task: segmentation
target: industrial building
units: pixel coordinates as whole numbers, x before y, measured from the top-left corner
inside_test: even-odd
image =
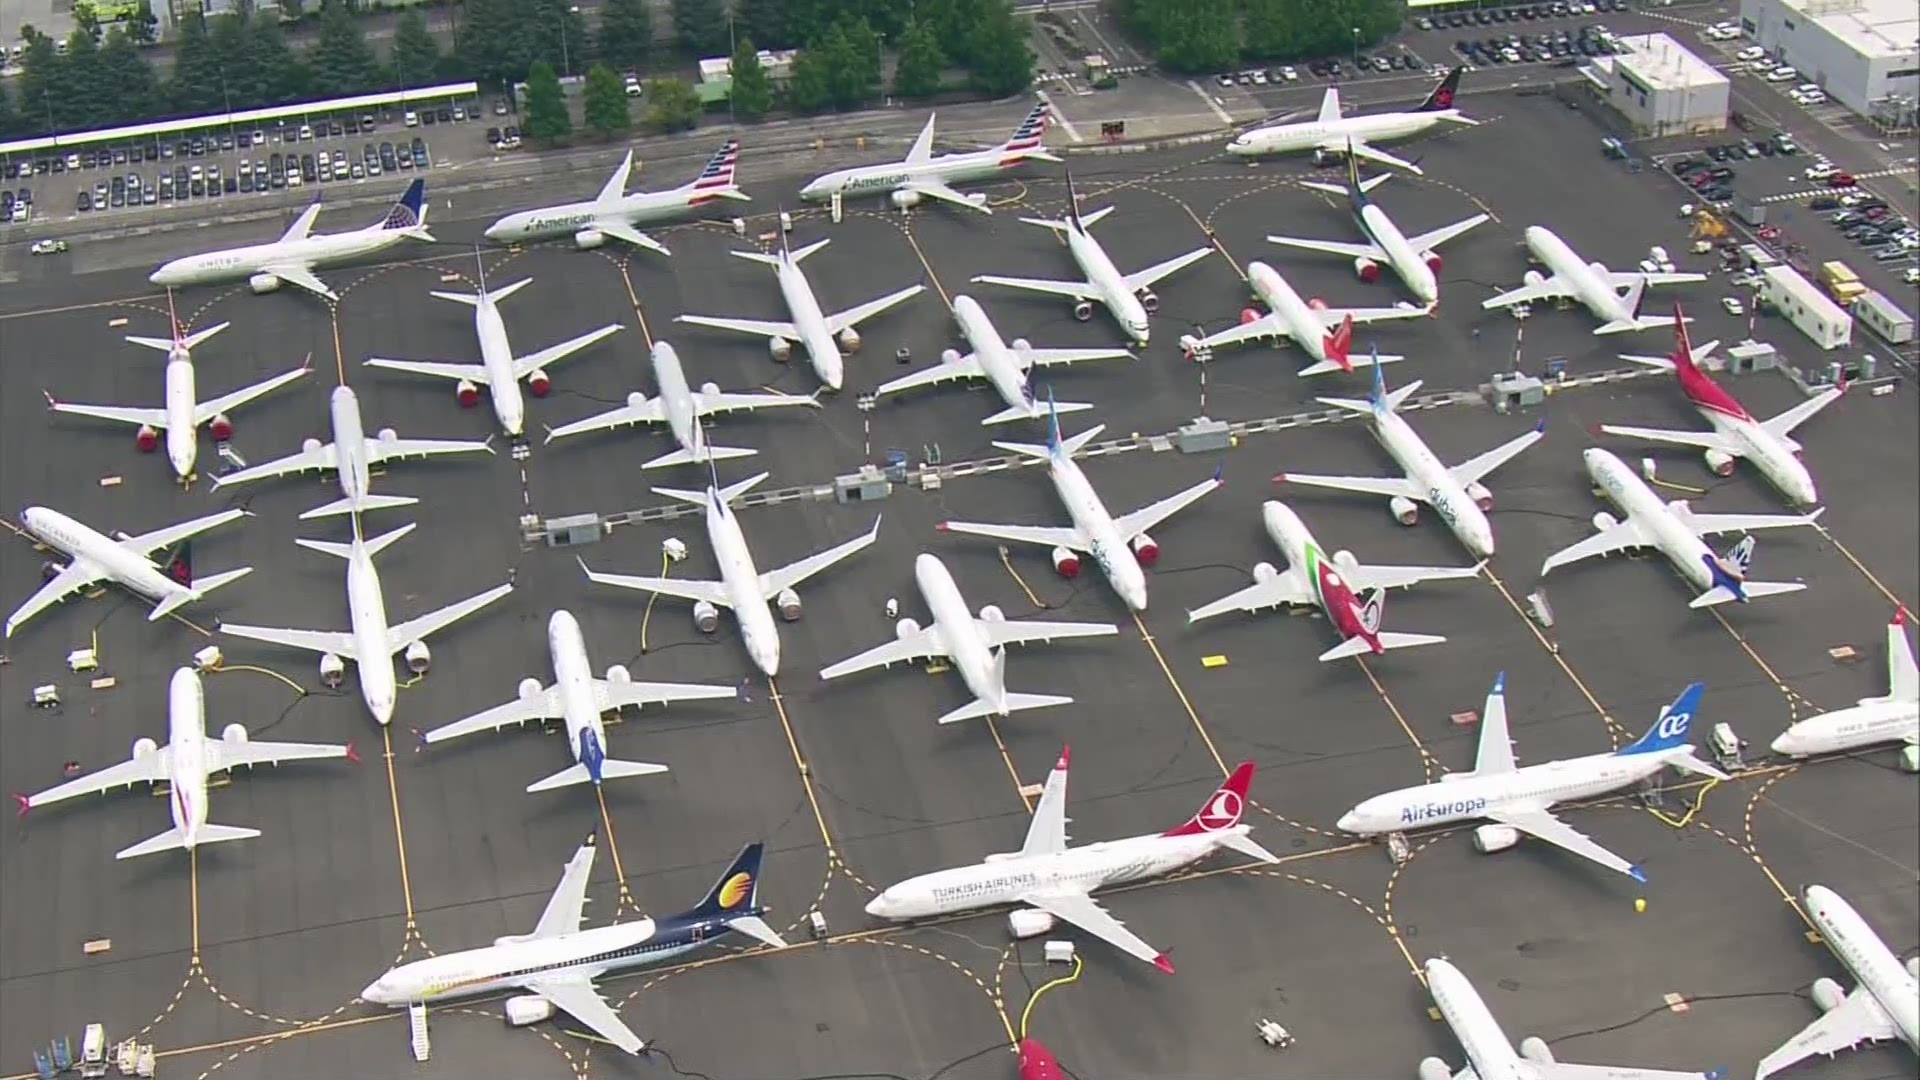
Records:
[[[1821,86],[1829,98],[1864,116],[1882,112],[1904,100],[1910,114],[1913,100],[1920,95],[1920,9],[1910,0],[1741,0],[1741,29],[1774,57],[1792,66],[1805,81]]]
[[[709,104],[725,100],[730,96],[732,83],[731,57],[702,58],[699,62],[699,80],[694,87],[703,103]],[[781,86],[791,79],[793,62],[798,54],[797,50],[764,50],[758,50],[757,57],[770,83]]]
[[[1599,97],[1622,115],[1640,137],[1704,133],[1724,130],[1728,122],[1731,80],[1664,32],[1618,38],[1620,53],[1596,59],[1583,73]]]
[[[1804,276],[1790,266],[1778,265],[1763,270],[1760,298],[1804,333],[1822,349],[1829,351],[1851,343],[1852,317]]]

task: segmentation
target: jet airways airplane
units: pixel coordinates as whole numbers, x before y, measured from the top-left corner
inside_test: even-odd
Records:
[[[1395,355],[1352,356],[1351,349],[1354,326],[1380,321],[1427,316],[1430,310],[1403,303],[1390,307],[1368,308],[1332,308],[1318,298],[1303,300],[1290,284],[1268,264],[1254,260],[1247,267],[1248,282],[1255,297],[1265,305],[1268,313],[1250,318],[1243,314],[1240,324],[1197,339],[1189,334],[1180,339],[1184,351],[1191,355],[1226,345],[1257,339],[1292,340],[1314,362],[1298,373],[1303,376],[1342,371],[1351,373],[1356,366],[1400,361],[1405,358]]]
[[[722,392],[714,382],[705,383],[697,390],[690,388],[677,352],[666,340],[656,340],[650,354],[659,396],[651,399],[638,390],[629,394],[625,405],[548,430],[547,441],[577,434],[645,423],[666,423],[680,448],[642,464],[643,469],[757,455],[756,449],[717,447],[707,444],[699,421],[708,416],[728,411],[787,406],[819,406],[818,397],[773,393]]]
[[[1034,107],[1006,142],[992,148],[933,156],[932,149],[935,119],[933,113],[903,161],[842,169],[815,178],[800,190],[801,199],[814,202],[829,201],[835,196],[848,197],[885,194],[896,208],[906,210],[929,198],[990,215],[983,193],[963,194],[950,186],[954,183],[996,178],[1008,169],[1029,161],[1062,162],[1061,158],[1045,150],[1044,139],[1051,110],[1044,101]]]
[[[1518,1054],[1476,989],[1451,962],[1435,957],[1425,963],[1426,984],[1442,1018],[1446,1021],[1466,1055],[1467,1065],[1456,1073],[1437,1057],[1424,1058],[1416,1067],[1419,1080],[1636,1080],[1723,1080],[1725,1071],[1686,1072],[1613,1065],[1599,1066],[1556,1062],[1548,1045],[1536,1036],[1521,1040]]]
[[[1708,466],[1717,476],[1730,476],[1737,458],[1751,461],[1768,480],[1796,506],[1813,506],[1818,500],[1815,482],[1800,456],[1801,445],[1790,436],[1793,430],[1842,396],[1844,385],[1826,390],[1768,420],[1760,422],[1695,363],[1718,343],[1712,341],[1695,350],[1691,348],[1678,303],[1674,308],[1675,352],[1668,358],[1622,354],[1622,359],[1675,372],[1684,394],[1714,430],[1702,433],[1617,425],[1601,425],[1602,433],[1702,448]]]
[[[288,282],[336,303],[340,297],[313,273],[316,268],[368,257],[408,238],[432,243],[434,238],[427,230],[423,180],[415,178],[399,201],[376,223],[354,231],[331,234],[309,234],[322,205],[317,197],[278,241],[191,255],[162,264],[148,279],[154,284],[168,287],[199,284],[214,284],[244,278],[255,295],[273,292]]]
[[[507,583],[400,624],[389,624],[381,583],[372,557],[417,527],[411,523],[369,540],[363,539],[357,514],[351,544],[297,538],[296,543],[309,549],[341,558],[347,561],[346,587],[351,629],[347,632],[312,631],[223,623],[217,627],[223,634],[321,653],[320,670],[323,681],[336,686],[341,679],[346,659],[356,662],[362,698],[376,720],[383,726],[391,722],[398,690],[392,663],[392,656],[402,652],[415,675],[424,674],[432,658],[425,639],[512,592],[514,585]]]
[[[731,608],[739,623],[744,645],[757,668],[769,677],[778,673],[781,643],[768,603],[776,605],[786,622],[800,619],[803,607],[796,589],[799,584],[874,543],[881,523],[878,517],[868,533],[765,574],[758,572],[731,503],[768,477],[765,472],[722,489],[716,476],[704,492],[654,488],[654,493],[704,507],[707,532],[721,573],[718,581],[602,573],[593,572],[581,559],[581,567],[591,582],[693,600],[693,620],[702,632],[710,633],[718,626],[718,608]]]
[[[1920,1052],[1920,958],[1910,958],[1903,966],[1885,942],[1847,902],[1825,886],[1811,885],[1804,892],[1804,908],[1829,948],[1859,985],[1850,994],[1832,979],[1822,978],[1813,983],[1811,995],[1823,1015],[1759,1063],[1754,1080],[1761,1080],[1817,1053],[1831,1056],[1865,1042],[1901,1039],[1913,1051]]]
[[[902,618],[896,625],[896,639],[822,669],[821,679],[832,679],[880,666],[932,658],[950,659],[975,700],[940,717],[937,723],[946,724],[987,716],[1008,717],[1011,712],[1072,703],[1071,697],[1008,692],[1005,683],[1005,646],[1036,641],[1117,634],[1118,626],[1089,623],[1034,621],[1009,622],[999,607],[987,604],[975,619],[944,564],[935,555],[922,553],[915,559],[914,578],[931,614],[932,624],[924,628],[912,618]]]
[[[1523,832],[1644,883],[1647,879],[1641,868],[1611,852],[1551,813],[1555,804],[1595,797],[1634,785],[1668,767],[1725,781],[1728,776],[1699,760],[1688,740],[1704,691],[1703,683],[1692,684],[1670,705],[1663,708],[1652,727],[1637,741],[1619,750],[1521,767],[1516,764],[1504,696],[1505,673],[1500,673],[1487,697],[1481,719],[1477,759],[1472,772],[1444,774],[1438,781],[1385,793],[1363,801],[1338,820],[1337,827],[1348,833],[1370,836],[1486,819],[1494,823],[1475,827],[1472,840],[1476,849],[1489,854],[1512,847]]]
[[[1097,889],[1172,873],[1225,847],[1271,865],[1279,860],[1249,836],[1250,827],[1240,821],[1256,764],[1243,762],[1186,823],[1170,831],[1070,847],[1065,802],[1070,753],[1065,747],[1046,782],[1020,852],[988,855],[979,863],[923,874],[886,888],[866,906],[867,913],[896,922],[1013,904],[1007,920],[1013,936],[1024,939],[1048,932],[1064,921],[1172,974],[1172,960],[1127,929],[1090,895]]]
[[[1544,421],[1526,433],[1452,468],[1447,467],[1398,413],[1398,407],[1422,385],[1419,379],[1389,393],[1381,367],[1375,364],[1372,396],[1366,401],[1319,397],[1320,403],[1366,415],[1371,433],[1405,474],[1402,478],[1372,478],[1283,473],[1274,476],[1274,483],[1291,483],[1387,496],[1393,516],[1407,527],[1416,523],[1420,504],[1430,505],[1472,555],[1483,560],[1495,554],[1495,537],[1486,513],[1493,508],[1493,496],[1481,480],[1544,437]]]
[[[260,830],[209,823],[208,779],[211,775],[244,765],[277,764],[282,761],[339,758],[358,760],[351,745],[254,741],[239,723],[229,724],[216,741],[207,738],[204,693],[199,675],[191,668],[179,668],[171,678],[168,701],[169,743],[163,748],[145,736],[134,741],[131,759],[29,796],[15,794],[21,817],[32,809],[78,796],[101,793],[139,783],[168,783],[173,828],[117,852],[119,860],[175,849],[194,850],[198,845],[259,837]]]
[[[649,775],[668,771],[668,766],[607,758],[602,714],[649,703],[738,697],[734,686],[635,682],[624,665],[610,666],[604,679],[593,678],[579,624],[566,609],[553,611],[548,624],[548,644],[555,676],[554,684],[544,689],[534,677],[522,680],[515,700],[426,732],[422,737],[427,744],[531,721],[563,719],[576,764],[528,786],[529,793],[584,783],[601,784],[605,778]]]
[[[1453,104],[1465,67],[1454,66],[1417,109],[1348,117],[1342,117],[1338,86],[1331,86],[1325,91],[1318,115],[1314,121],[1277,124],[1254,128],[1236,137],[1225,147],[1231,155],[1250,157],[1311,150],[1317,163],[1345,154],[1423,175],[1419,165],[1376,148],[1372,142],[1417,136],[1443,124],[1474,126],[1480,122],[1463,115]]]
[[[1036,348],[1023,338],[1016,338],[1009,347],[978,302],[966,295],[954,296],[952,313],[971,350],[964,355],[953,349],[943,351],[939,364],[887,382],[874,391],[877,396],[964,379],[986,378],[1008,406],[981,421],[982,426],[1046,418],[1049,408],[1057,413],[1090,410],[1094,405],[1081,403],[1040,403],[1034,396],[1031,378],[1036,369],[1092,360],[1132,358],[1132,352],[1118,348]]]
[[[306,438],[300,452],[214,477],[214,488],[313,470],[335,470],[342,498],[300,514],[301,520],[417,504],[418,498],[375,494],[371,490],[371,467],[409,458],[472,452],[493,452],[489,441],[472,441],[402,438],[390,427],[371,437],[365,435],[357,394],[344,384],[332,391],[329,407],[333,441],[325,444],[316,438]]]
[[[1601,262],[1586,263],[1561,238],[1542,226],[1529,226],[1524,232],[1524,241],[1533,258],[1547,268],[1547,276],[1531,270],[1524,275],[1524,286],[1483,301],[1483,309],[1510,307],[1549,299],[1578,301],[1603,323],[1593,333],[1601,335],[1671,326],[1674,319],[1664,316],[1643,316],[1638,313],[1644,292],[1648,286],[1692,283],[1706,280],[1706,275],[1693,273],[1610,272]]]
[[[757,905],[757,890],[763,847],[759,842],[745,847],[699,905],[680,914],[586,929],[581,927],[596,846],[591,835],[568,863],[559,884],[531,933],[497,938],[491,946],[444,954],[395,967],[367,986],[359,996],[366,1002],[393,1007],[435,1003],[506,991],[525,991],[507,998],[503,1006],[510,1025],[525,1026],[545,1021],[557,1007],[613,1046],[636,1055],[645,1045],[598,992],[593,981],[606,974],[667,962],[739,933],[777,949],[787,943],[761,919],[767,909]]]
[[[155,621],[252,572],[250,567],[190,579],[185,560],[174,559],[165,573],[151,559],[155,553],[178,546],[194,535],[249,515],[245,510],[231,509],[134,536],[116,532],[111,538],[58,511],[36,506],[23,510],[20,523],[33,539],[62,554],[68,561],[10,615],[4,630],[9,638],[20,625],[47,608],[98,583],[110,581],[155,604],[148,621]]]
[[[577,250],[601,247],[609,237],[668,256],[668,248],[636,228],[639,223],[674,219],[719,200],[752,201],[736,184],[734,178],[739,149],[738,139],[730,139],[711,157],[694,181],[666,191],[626,193],[633,162],[631,149],[594,199],[522,211],[503,216],[483,231],[487,239],[512,244],[570,235]]]
[[[790,321],[759,320],[682,314],[674,321],[766,337],[771,357],[782,364],[790,358],[795,341],[803,346],[818,378],[830,390],[839,391],[844,381],[843,349],[848,353],[857,352],[862,342],[857,325],[924,291],[925,286],[917,284],[832,315],[824,314],[799,263],[831,242],[825,238],[792,251],[783,230],[777,256],[747,251],[732,251],[736,257],[774,267],[777,284],[791,316]]]
[[[1597,534],[1547,557],[1541,569],[1542,576],[1557,567],[1592,557],[1649,546],[1658,548],[1685,581],[1699,592],[1688,606],[1696,608],[1803,590],[1805,583],[1756,582],[1746,579],[1756,542],[1750,535],[1725,557],[1716,553],[1702,538],[1722,533],[1815,524],[1822,510],[1806,515],[1696,514],[1683,499],[1665,503],[1625,463],[1608,451],[1590,447],[1582,453],[1587,470],[1597,489],[1627,517],[1622,521],[1603,511],[1592,518]]]
[[[525,407],[519,384],[524,378],[533,397],[544,398],[550,392],[551,380],[546,368],[624,328],[616,322],[522,357],[514,354],[497,304],[532,281],[529,277],[490,292],[482,270],[477,294],[432,291],[430,296],[472,306],[481,357],[480,364],[372,358],[364,362],[369,366],[455,380],[457,399],[464,408],[476,405],[480,386],[488,387],[496,417],[505,434],[516,439],[524,435]]]
[[[1915,653],[1906,636],[1906,611],[1901,608],[1887,628],[1889,692],[1884,696],[1861,699],[1856,705],[1796,721],[1770,745],[1774,752],[1799,759],[1817,754],[1839,752],[1890,742],[1900,742],[1908,746],[1920,745],[1920,670],[1916,669]]]
[[[1371,283],[1378,279],[1382,265],[1390,268],[1419,302],[1431,308],[1439,302],[1437,275],[1443,264],[1438,247],[1491,219],[1485,212],[1453,224],[1407,238],[1383,210],[1369,199],[1366,194],[1393,175],[1384,173],[1364,182],[1359,179],[1357,159],[1348,157],[1349,177],[1345,186],[1307,181],[1302,186],[1329,193],[1347,195],[1354,220],[1366,243],[1358,244],[1268,235],[1268,242],[1351,257],[1360,280]]]

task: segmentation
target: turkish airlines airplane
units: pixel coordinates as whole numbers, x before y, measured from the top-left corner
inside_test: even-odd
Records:
[[[739,152],[739,140],[730,138],[709,160],[694,180],[671,190],[627,192],[634,156],[631,149],[593,200],[537,208],[505,215],[486,228],[483,235],[493,241],[514,244],[570,235],[577,250],[600,248],[609,237],[668,256],[669,249],[635,227],[640,223],[672,220],[719,200],[752,201],[735,183],[735,169]]]
[[[1861,699],[1856,705],[1796,721],[1770,745],[1773,752],[1796,758],[1839,752],[1890,742],[1900,742],[1908,746],[1920,745],[1920,670],[1916,669],[1915,651],[1907,638],[1905,609],[1900,609],[1887,627],[1889,693],[1883,696]]]
[[[1033,393],[1032,376],[1037,369],[1092,360],[1134,358],[1129,350],[1117,348],[1036,348],[1023,338],[1016,338],[1009,346],[980,305],[970,296],[956,295],[953,301],[953,315],[971,350],[964,355],[953,349],[943,351],[939,364],[887,382],[876,388],[875,397],[970,378],[986,378],[1008,407],[981,420],[982,427],[1021,420],[1043,420],[1050,412],[1073,412],[1094,409],[1092,404],[1039,402]]]
[[[111,538],[60,512],[43,507],[27,507],[21,514],[21,525],[36,540],[66,557],[67,561],[7,618],[5,636],[45,609],[100,582],[110,581],[155,604],[147,620],[155,621],[252,572],[251,567],[193,578],[185,561],[176,559],[166,572],[152,561],[153,554],[172,548],[208,529],[252,515],[244,510],[230,509],[135,536],[117,533]]]
[[[935,115],[930,114],[925,126],[902,161],[841,169],[815,178],[800,190],[801,199],[814,202],[829,201],[835,196],[848,197],[885,194],[894,206],[905,211],[928,198],[990,215],[984,193],[963,194],[950,186],[954,183],[998,178],[1004,171],[1028,161],[1062,162],[1061,158],[1045,150],[1044,140],[1051,109],[1044,101],[1036,105],[1006,141],[992,148],[934,156],[932,152]]]
[[[1759,1063],[1754,1080],[1760,1080],[1817,1054],[1831,1056],[1864,1043],[1898,1039],[1920,1054],[1920,957],[1910,959],[1903,966],[1885,942],[1847,902],[1825,886],[1811,885],[1804,892],[1804,907],[1827,946],[1859,985],[1850,993],[1832,979],[1820,978],[1811,987],[1811,997],[1824,1014]]]
[[[1367,193],[1393,175],[1384,173],[1364,182],[1359,179],[1357,159],[1349,155],[1349,177],[1345,186],[1303,180],[1302,186],[1348,198],[1355,223],[1367,243],[1357,244],[1269,235],[1267,241],[1285,246],[1352,257],[1355,271],[1362,281],[1372,283],[1378,279],[1382,265],[1390,268],[1419,302],[1431,309],[1439,300],[1437,275],[1443,264],[1437,247],[1491,219],[1489,214],[1481,213],[1450,225],[1407,238],[1379,206],[1368,200]]]
[[[1418,165],[1372,146],[1373,142],[1417,136],[1443,124],[1473,126],[1480,122],[1464,115],[1453,105],[1465,67],[1455,66],[1418,107],[1410,111],[1395,111],[1348,117],[1342,117],[1338,86],[1330,86],[1325,92],[1316,120],[1258,127],[1241,134],[1225,147],[1230,154],[1249,157],[1311,150],[1317,164],[1345,154],[1423,175]]]
[[[1531,255],[1548,269],[1545,276],[1534,270],[1525,273],[1523,286],[1483,301],[1483,309],[1510,307],[1550,299],[1579,301],[1601,324],[1593,333],[1601,335],[1671,326],[1675,319],[1664,316],[1642,316],[1639,312],[1645,289],[1650,286],[1692,283],[1707,280],[1706,274],[1614,272],[1597,262],[1587,263],[1553,232],[1541,226],[1529,226],[1522,236]]]
[[[1248,285],[1268,310],[1264,315],[1243,314],[1240,324],[1203,337],[1183,336],[1180,345],[1189,356],[1230,344],[1254,340],[1288,340],[1300,347],[1314,363],[1298,371],[1301,376],[1353,371],[1356,366],[1399,362],[1404,356],[1373,353],[1357,357],[1351,352],[1354,326],[1380,321],[1427,316],[1430,310],[1403,303],[1390,307],[1362,308],[1332,308],[1318,297],[1304,301],[1286,279],[1266,263],[1254,261],[1247,266]]]

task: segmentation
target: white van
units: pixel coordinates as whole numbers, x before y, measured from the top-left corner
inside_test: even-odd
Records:
[[[87,1024],[84,1030],[80,1059],[78,1063],[80,1075],[84,1078],[94,1078],[107,1076],[107,1048],[103,1024],[98,1023]]]

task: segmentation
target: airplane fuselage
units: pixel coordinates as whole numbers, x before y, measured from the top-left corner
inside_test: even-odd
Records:
[[[391,722],[398,690],[388,639],[388,619],[380,580],[372,558],[361,544],[356,543],[347,562],[347,595],[359,680],[364,702],[379,723],[385,725]]]
[[[1118,527],[1076,462],[1057,453],[1049,462],[1049,476],[1071,520],[1088,544],[1088,552],[1112,586],[1132,611],[1141,612],[1147,610],[1148,598],[1146,578],[1132,548],[1120,533]]]
[[[1634,784],[1666,767],[1670,758],[1691,756],[1691,748],[1682,747],[1670,752],[1621,755],[1609,752],[1544,763],[1494,775],[1452,774],[1439,782],[1410,787],[1368,798],[1339,820],[1342,831],[1363,835],[1408,831],[1479,819],[1510,805],[1538,808],[1601,795]]]
[[[1422,133],[1444,121],[1460,117],[1456,109],[1426,112],[1399,112],[1354,116],[1331,121],[1316,121],[1269,126],[1248,131],[1228,144],[1228,151],[1236,155],[1247,156],[1315,150],[1343,146],[1349,139],[1359,142],[1383,141],[1411,137]]]
[[[1460,1044],[1475,1074],[1483,1080],[1535,1080],[1532,1070],[1528,1069],[1471,983],[1447,961],[1433,958],[1426,963],[1427,984],[1437,1008]]]
[[[504,216],[486,229],[484,235],[493,240],[509,243],[571,235],[581,231],[593,229],[598,222],[609,221],[624,224],[639,224],[673,217],[693,207],[696,199],[703,202],[713,197],[714,191],[695,196],[681,191],[636,192],[605,201],[594,199],[518,212]]]
[[[1025,406],[1033,417],[1042,417],[1043,411],[1027,394],[1027,363],[1004,340],[981,306],[971,297],[961,295],[954,297],[953,314],[963,336],[974,353],[982,372],[1008,406]]]
[[[1830,950],[1891,1019],[1901,1039],[1912,1049],[1920,1053],[1920,980],[1900,962],[1886,944],[1845,900],[1821,885],[1808,886],[1804,897],[1807,913],[1819,928]]]
[[[208,808],[207,789],[208,767],[203,688],[197,674],[187,667],[175,670],[169,685],[169,805],[174,825],[181,831],[181,847],[191,850],[196,846],[199,830],[207,821]]]
[[[663,411],[670,429],[677,443],[684,449],[692,450],[696,444],[696,425],[698,421],[693,396],[676,350],[667,341],[657,341],[651,352],[651,360]]]
[[[152,601],[159,601],[181,592],[193,593],[192,589],[167,576],[146,557],[130,550],[108,537],[60,512],[43,507],[28,507],[22,514],[22,525],[38,539],[73,559],[98,568],[117,583]]]
[[[1882,697],[1863,699],[1853,706],[1811,717],[1793,724],[1770,745],[1775,752],[1798,758],[1893,742],[1920,744],[1920,701]]]
[[[366,453],[364,429],[357,399],[350,387],[343,385],[334,390],[330,397],[330,416],[340,492],[348,499],[361,499],[370,492],[370,469]]]
[[[767,598],[762,593],[760,577],[736,517],[730,508],[713,498],[707,510],[707,527],[723,585],[739,625],[745,647],[758,668],[769,677],[777,673],[780,656],[780,640]]]
[[[1267,501],[1262,508],[1263,522],[1273,542],[1279,547],[1288,566],[1300,568],[1312,583],[1315,601],[1343,641],[1359,635],[1373,642],[1372,633],[1359,620],[1360,605],[1335,560],[1324,552],[1304,523],[1291,508],[1277,501]],[[1383,651],[1375,642],[1374,652]]]
[[[1065,234],[1069,252],[1089,283],[1097,290],[1105,307],[1127,335],[1138,346],[1146,346],[1151,338],[1147,312],[1139,296],[1127,287],[1124,274],[1119,271],[1097,240],[1070,219]]]
[[[288,265],[312,268],[372,255],[408,237],[409,230],[376,228],[333,234],[315,234],[298,240],[273,242],[197,254],[170,261],[157,269],[149,278],[152,283],[165,286],[178,286],[221,282],[262,272],[275,265]]]
[[[519,383],[514,373],[514,358],[504,321],[493,298],[483,296],[475,306],[474,320],[481,356],[481,363],[486,372],[492,405],[499,423],[508,435],[517,437],[524,433],[525,406]]]
[[[1397,412],[1376,408],[1372,416],[1371,430],[1375,438],[1418,490],[1422,491],[1428,504],[1475,558],[1489,558],[1496,550],[1492,526],[1476,499]]]
[[[1622,511],[1635,526],[1645,530],[1679,575],[1699,593],[1716,585],[1706,560],[1721,561],[1716,552],[1616,456],[1605,450],[1590,448],[1583,453],[1589,475],[1606,498]],[[1738,569],[1721,563],[1729,574],[1739,577]]]
[[[1541,226],[1530,226],[1525,230],[1524,239],[1529,251],[1547,269],[1549,276],[1557,276],[1565,283],[1578,301],[1585,306],[1594,317],[1605,323],[1628,321],[1633,318],[1633,313],[1610,283],[1611,279],[1603,276],[1604,268],[1587,264],[1562,240],[1553,232]]]
[[[164,409],[167,419],[165,443],[169,461],[178,477],[186,479],[192,476],[197,458],[198,434],[195,416],[197,402],[194,366],[185,354],[177,352],[170,356],[165,371],[165,396]]]
[[[949,572],[936,556],[922,553],[915,560],[915,580],[932,616],[933,623],[951,663],[959,672],[967,688],[976,698],[1004,709],[1007,689],[996,676],[991,652]]]
[[[1775,487],[1797,506],[1808,507],[1817,503],[1817,491],[1812,476],[1802,460],[1781,437],[1770,432],[1735,399],[1695,365],[1677,366],[1676,373],[1683,391],[1699,413],[1718,433],[1741,448],[1742,453]]]
[[[1434,271],[1427,260],[1427,253],[1416,252],[1400,230],[1381,208],[1368,201],[1359,208],[1356,219],[1363,234],[1385,254],[1388,265],[1422,304],[1431,305],[1438,303],[1438,282]]]
[[[844,379],[844,359],[838,343],[828,327],[825,316],[803,271],[789,258],[784,258],[776,270],[778,287],[788,308],[793,326],[799,333],[802,345],[818,378],[830,389],[837,391],[842,387]]]
[[[1003,169],[1020,163],[1025,158],[995,148],[937,156],[922,164],[912,165],[900,162],[861,166],[830,172],[808,183],[800,192],[802,200],[815,202],[829,200],[836,194],[849,198],[865,195],[887,195],[916,181],[931,180],[947,184],[985,179],[997,176]]]
[[[601,763],[604,759],[605,731],[593,684],[593,677],[581,631],[575,618],[566,610],[556,610],[549,619],[548,644],[569,745],[577,761],[586,767],[594,783],[600,783]]]
[[[1248,264],[1248,277],[1252,289],[1279,322],[1288,338],[1317,363],[1326,360],[1325,348],[1326,328],[1322,320],[1284,277],[1267,264],[1256,261]]]

